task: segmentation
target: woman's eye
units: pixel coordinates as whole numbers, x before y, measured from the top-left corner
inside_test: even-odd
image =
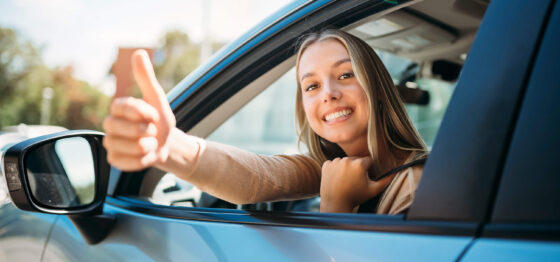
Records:
[[[317,85],[313,84],[312,85],[308,85],[305,89],[306,92],[314,90],[316,87],[317,89]]]
[[[354,77],[354,74],[350,72],[349,73],[345,73],[340,76],[339,79],[340,80],[342,80]]]

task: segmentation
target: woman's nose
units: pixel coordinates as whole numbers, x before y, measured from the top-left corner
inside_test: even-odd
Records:
[[[323,89],[323,102],[327,103],[326,102],[340,99],[341,95],[341,94],[340,90],[335,86],[337,85],[329,82],[325,82]]]

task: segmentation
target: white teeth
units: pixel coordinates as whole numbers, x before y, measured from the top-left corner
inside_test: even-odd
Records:
[[[349,115],[352,111],[351,109],[346,109],[326,115],[325,118],[326,121],[330,121],[336,118],[345,116]]]

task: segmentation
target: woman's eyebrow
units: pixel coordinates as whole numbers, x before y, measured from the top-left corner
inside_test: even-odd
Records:
[[[302,81],[307,77],[309,77],[314,75],[316,74],[312,72],[308,72],[310,73],[307,73],[302,76],[300,81]]]
[[[340,65],[349,62],[351,62],[351,59],[349,58],[343,58],[343,59],[336,61],[338,62],[333,63],[332,68],[338,67]],[[308,72],[302,76],[300,81],[302,81],[307,77],[309,77],[314,75],[316,74],[312,72]]]
[[[351,59],[349,58],[345,58],[343,59],[342,59],[334,63],[333,62],[332,68],[338,67],[340,65],[344,63],[351,62]]]

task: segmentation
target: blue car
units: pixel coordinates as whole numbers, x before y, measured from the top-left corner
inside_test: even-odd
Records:
[[[0,202],[0,261],[459,261],[560,261],[560,173],[556,163],[557,151],[560,147],[560,86],[556,78],[560,73],[560,2],[553,0],[525,1],[437,0],[415,1],[350,0],[346,1],[294,1],[224,48],[173,88],[167,95],[179,128],[191,134],[263,154],[287,154],[299,152],[293,124],[295,93],[295,42],[301,34],[326,28],[340,28],[362,38],[376,50],[389,70],[414,123],[431,150],[411,207],[406,214],[394,215],[317,213],[320,198],[236,205],[206,194],[187,182],[155,168],[136,172],[123,172],[108,165],[102,145],[103,133],[84,130],[67,131],[25,140],[3,148],[1,166],[6,185],[0,185],[10,196],[11,201]]]

